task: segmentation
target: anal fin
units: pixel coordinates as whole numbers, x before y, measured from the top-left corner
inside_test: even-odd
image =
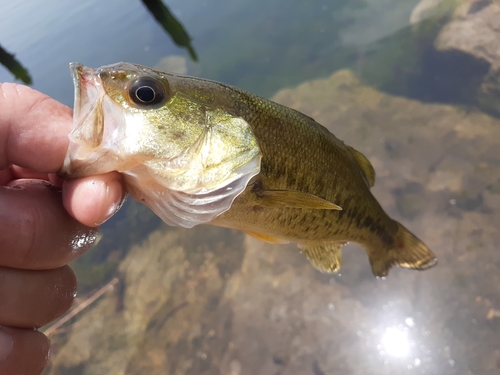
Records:
[[[312,265],[321,272],[332,273],[338,272],[341,267],[341,261],[342,257],[341,246],[343,243],[334,242],[336,243],[327,243],[319,245],[314,245],[300,244],[298,245],[300,249],[305,255]]]

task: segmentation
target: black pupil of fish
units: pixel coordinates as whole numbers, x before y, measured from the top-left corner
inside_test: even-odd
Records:
[[[147,103],[153,102],[155,98],[155,93],[154,89],[148,86],[141,86],[143,87],[139,87],[136,91],[136,95],[138,99],[142,102]]]
[[[163,88],[159,83],[153,80],[149,79],[138,79],[130,88],[130,96],[133,102],[138,105],[155,105],[160,104],[163,100],[165,96]]]

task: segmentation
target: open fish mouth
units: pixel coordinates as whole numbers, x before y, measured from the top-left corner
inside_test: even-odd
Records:
[[[74,105],[73,130],[70,136],[74,142],[81,143],[85,142],[88,147],[96,147],[100,145],[102,141],[103,125],[103,120],[101,104],[104,92],[101,80],[98,74],[92,69],[84,66],[78,63],[71,63],[70,68],[74,84]]]
[[[98,70],[86,67],[79,63],[70,63],[70,69],[74,85],[74,102],[73,125],[72,130],[69,135],[70,143],[60,175],[73,178],[104,173],[114,170],[118,166],[107,163],[94,164],[97,160],[101,160],[111,149],[116,140],[112,137],[119,137],[122,133],[113,131],[124,123],[119,106],[106,97],[106,93]]]
[[[97,109],[99,102],[101,83],[99,76],[95,73],[93,69],[86,67],[79,63],[70,63],[70,69],[74,85],[74,124],[73,129],[79,129],[85,122]]]
[[[69,137],[71,141],[64,163],[61,174],[67,176],[72,176],[74,172],[76,160],[85,158],[91,150],[101,145],[104,126],[103,125],[103,117],[101,111],[102,91],[102,84],[100,79],[93,69],[86,67],[79,63],[70,63],[70,69],[74,85],[74,102],[73,127]]]

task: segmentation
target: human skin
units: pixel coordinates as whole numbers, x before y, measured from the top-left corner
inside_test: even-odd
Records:
[[[69,309],[76,294],[76,277],[67,264],[87,250],[94,242],[98,227],[118,210],[123,201],[124,194],[122,176],[116,172],[75,180],[62,180],[54,174],[61,168],[69,141],[68,137],[72,124],[72,109],[43,94],[25,86],[9,83],[0,84],[0,375],[14,374],[31,375],[40,374],[47,364],[50,346],[49,340],[36,329],[59,317]]]

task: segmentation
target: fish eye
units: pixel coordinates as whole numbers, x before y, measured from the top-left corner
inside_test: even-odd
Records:
[[[129,87],[129,96],[133,103],[140,107],[156,107],[162,104],[167,100],[168,90],[166,86],[160,81],[147,77],[140,77],[132,82]]]

